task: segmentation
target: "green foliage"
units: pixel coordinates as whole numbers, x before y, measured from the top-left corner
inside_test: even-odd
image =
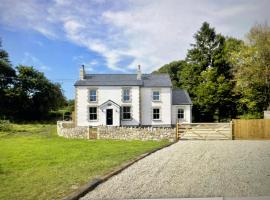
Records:
[[[7,131],[11,130],[12,126],[9,120],[0,120],[0,132],[3,131]]]
[[[218,115],[218,120],[225,118],[232,117],[233,112],[223,112],[223,110],[229,110],[234,107],[232,91],[233,84],[229,78],[231,77],[231,67],[226,58],[230,45],[226,43],[226,39],[221,35],[216,33],[214,28],[211,28],[209,24],[205,22],[200,29],[195,35],[195,44],[192,44],[192,49],[188,50],[186,59],[188,63],[180,74],[180,78],[182,87],[188,90],[194,105],[194,113],[195,121],[213,121],[214,115]]]
[[[5,117],[9,119],[16,120],[41,120],[48,119],[50,110],[56,110],[65,105],[66,101],[64,96],[60,85],[56,83],[53,83],[46,78],[43,73],[38,71],[32,67],[20,65],[16,67],[16,70],[12,68],[9,58],[8,54],[5,50],[1,49],[1,41],[0,44],[0,109],[0,117],[3,118]]]
[[[21,125],[15,124],[11,131],[7,132],[6,135],[0,138],[0,181],[1,185],[0,190],[0,199],[10,200],[19,199],[29,200],[44,199],[62,199],[74,190],[94,178],[109,172],[126,161],[133,159],[139,155],[160,147],[169,143],[166,141],[159,142],[153,141],[127,141],[105,140],[92,140],[94,141],[74,139],[72,140],[56,136],[56,125],[34,124]]]
[[[181,81],[179,79],[180,72],[181,72],[183,68],[187,65],[187,62],[183,60],[178,60],[180,61],[174,61],[170,63],[163,66],[156,71],[152,72],[155,73],[165,73],[169,74],[172,81],[173,86],[176,87],[180,87],[181,85]]]
[[[264,25],[257,25],[253,27],[250,31],[247,36],[247,43],[242,43],[239,51],[234,51],[231,56],[231,61],[234,66],[234,80],[236,84],[235,87],[235,92],[240,98],[238,104],[238,108],[239,112],[246,114],[253,115],[257,116],[257,113],[262,113],[262,111],[267,109],[270,104],[270,27],[266,24]]]

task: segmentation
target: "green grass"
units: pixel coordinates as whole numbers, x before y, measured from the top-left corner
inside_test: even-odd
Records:
[[[8,132],[0,132],[0,199],[58,199],[63,197],[71,192],[83,184],[94,178],[110,171],[124,162],[144,153],[159,147],[168,143],[167,141],[158,142],[150,141],[146,142],[138,141],[91,140],[79,140],[61,138],[56,135],[56,125],[33,124],[23,125],[14,124]]]

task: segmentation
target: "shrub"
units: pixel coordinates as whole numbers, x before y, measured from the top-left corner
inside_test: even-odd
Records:
[[[9,120],[0,120],[0,131],[7,131],[11,130],[12,126],[12,125]]]

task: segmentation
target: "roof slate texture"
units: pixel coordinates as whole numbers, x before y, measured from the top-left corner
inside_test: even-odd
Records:
[[[153,87],[172,87],[171,79],[170,78],[168,74],[142,74],[142,80],[137,80],[137,74],[94,74],[92,75],[86,75],[85,79],[76,81],[75,86],[132,86]]]
[[[189,96],[189,95],[186,90],[178,89],[173,89],[172,92],[172,105],[192,105],[192,102]]]

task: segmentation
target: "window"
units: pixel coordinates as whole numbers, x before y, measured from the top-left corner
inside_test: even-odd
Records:
[[[131,118],[131,107],[129,106],[123,106],[122,109],[122,119],[125,120],[130,120]]]
[[[158,108],[153,108],[153,120],[159,120],[160,118],[160,109]]]
[[[160,92],[158,91],[153,91],[153,101],[159,101],[160,99]]]
[[[97,107],[89,107],[89,117],[90,121],[95,120],[97,120]]]
[[[96,102],[97,100],[97,90],[95,89],[91,89],[90,92],[90,102]]]
[[[184,109],[180,108],[179,110],[178,108],[177,117],[179,119],[184,119]]]
[[[130,89],[129,88],[125,88],[124,90],[123,88],[123,101],[126,102],[130,101]]]

